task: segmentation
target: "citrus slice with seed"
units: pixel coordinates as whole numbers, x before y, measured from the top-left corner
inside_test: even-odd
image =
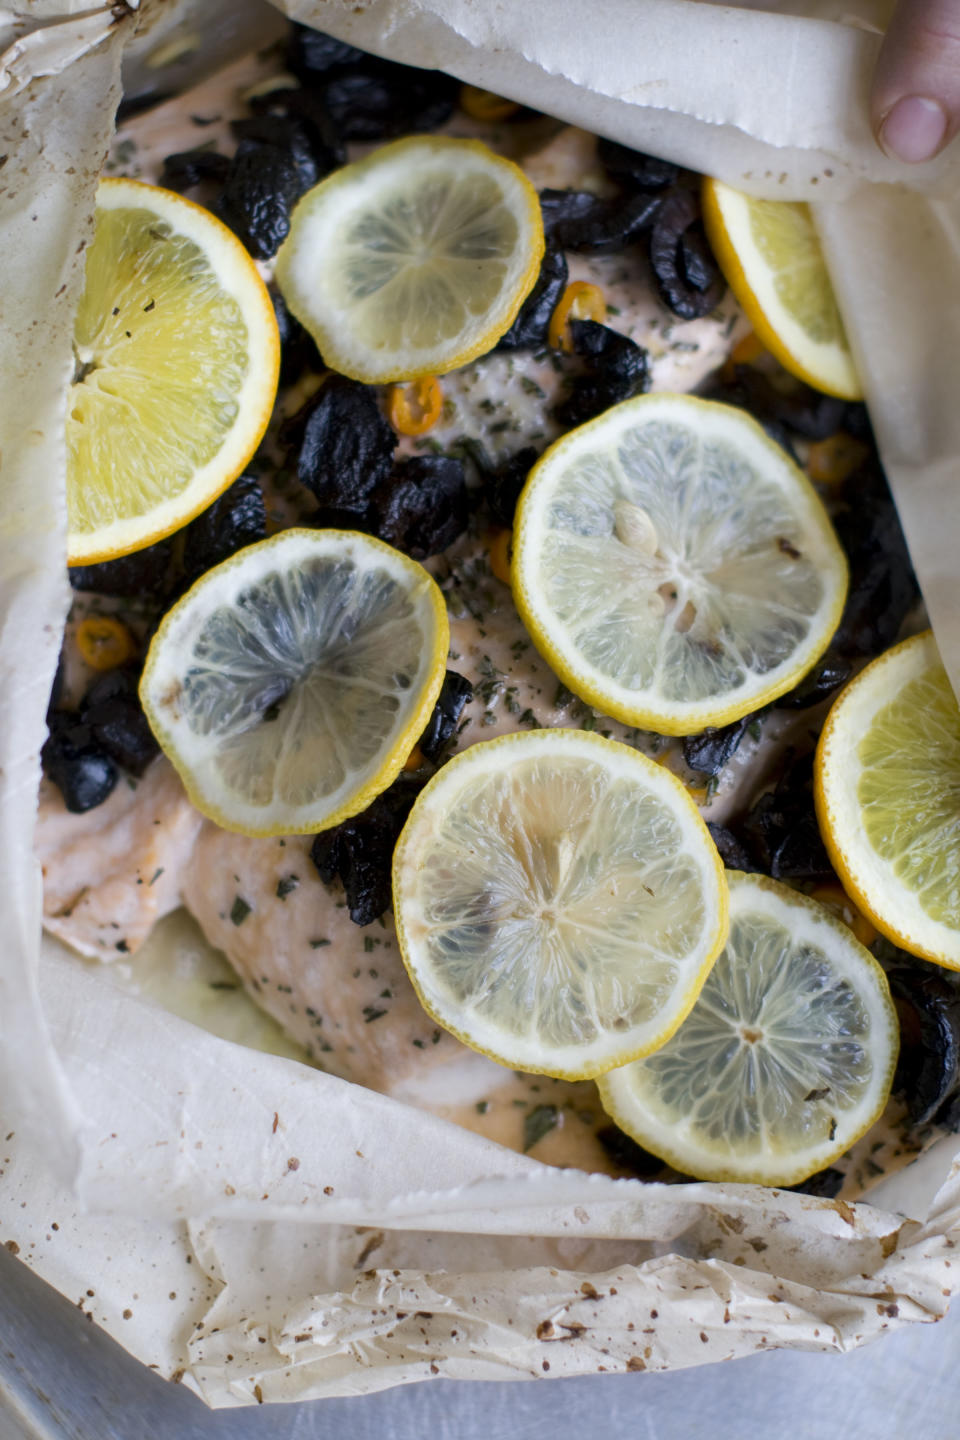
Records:
[[[899,1043],[896,1015],[882,969],[846,926],[813,900],[765,877],[729,872],[730,936],[686,1021],[658,1053],[606,1075],[599,1083],[602,1103],[615,1122],[635,1140],[683,1172],[705,1180],[739,1181],[778,1186],[796,1184],[835,1160],[878,1119],[890,1092]]]
[[[610,717],[665,734],[684,735],[733,722],[791,689],[825,651],[840,618],[847,587],[847,563],[825,510],[803,473],[754,421],[737,409],[684,395],[651,395],[624,402],[556,442],[532,469],[518,506],[511,579],[516,605],[540,652],[571,691]]]
[[[354,532],[291,529],[246,548],[204,575],[166,615],[151,644],[139,689],[143,706],[157,739],[181,775],[192,802],[224,828],[254,835],[312,832],[328,828],[361,811],[396,778],[429,718],[443,682],[449,635],[444,599],[424,568],[378,540]]]
[[[847,400],[861,399],[863,393],[809,205],[804,203],[757,199],[709,177],[702,188],[704,221],[713,250],[728,283],[763,344],[790,373],[821,390]]]
[[[272,303],[253,261],[231,231],[207,211],[172,192],[125,178],[103,180],[98,191],[94,239],[87,251],[85,283],[74,327],[74,374],[67,405],[67,451],[68,559],[71,564],[89,564],[138,550],[181,527],[212,502],[240,473],[261,440],[273,407],[279,370],[279,341]]]
[[[406,380],[445,373],[489,351],[507,330],[536,280],[545,247],[538,195],[521,170],[477,141],[432,136],[399,140],[337,171],[304,195],[293,212],[289,234],[277,254],[276,277],[289,308],[315,339],[326,362],[340,372],[367,383]]]
[[[818,747],[815,768],[815,799],[819,823],[830,857],[849,895],[882,933],[911,953],[960,971],[960,710],[930,631],[899,644],[866,667],[841,693],[830,710]]]
[[[516,733],[474,745],[453,758],[420,792],[393,857],[394,910],[403,958],[423,1006],[436,1021],[468,1045],[511,1067],[566,1079],[587,1079],[663,1044],[687,1014],[726,935],[726,888],[721,861],[696,808],[675,776],[630,748],[582,731],[554,730]]]

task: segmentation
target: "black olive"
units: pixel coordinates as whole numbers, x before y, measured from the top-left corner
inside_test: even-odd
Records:
[[[68,576],[72,587],[77,590],[94,592],[105,595],[128,598],[139,597],[152,597],[160,601],[168,594],[171,551],[170,541],[165,540],[125,556],[93,565],[69,567]]]
[[[368,925],[376,921],[391,906],[391,867],[394,848],[413,803],[424,782],[411,776],[401,776],[361,814],[316,835],[311,850],[311,857],[323,881],[329,885],[338,874],[344,888],[351,920],[358,925]]]
[[[429,721],[419,741],[419,747],[426,758],[434,762],[438,761],[444,749],[455,733],[464,707],[473,697],[473,687],[466,678],[451,670],[447,670],[439,696]]]
[[[114,789],[118,779],[118,770],[114,762],[94,739],[89,728],[80,723],[76,713],[55,710],[49,719],[49,734],[40,754],[44,772],[60,791],[67,809],[73,813],[83,813],[103,803]]]
[[[707,821],[707,827],[726,868],[749,873],[756,873],[758,868],[747,850],[731,829],[718,823]]]
[[[805,709],[816,705],[833,693],[848,680],[852,672],[852,665],[850,661],[838,655],[831,649],[813,670],[809,672],[795,688],[779,698],[775,703],[778,708]]]
[[[409,133],[433,130],[446,123],[454,111],[458,86],[445,75],[367,58],[362,68],[332,74],[323,82],[319,92],[340,137],[347,141],[372,141],[388,139]]]
[[[653,224],[660,204],[660,198],[639,193],[611,198],[601,198],[589,192],[547,189],[539,193],[545,233],[552,246],[583,253],[611,253],[622,250]]]
[[[374,389],[342,376],[331,375],[301,410],[281,428],[281,440],[295,451],[297,478],[314,494],[330,522],[348,526],[364,523],[374,491],[386,480],[391,470],[396,435],[382,413]]]
[[[201,147],[190,151],[173,153],[165,157],[159,183],[163,187],[180,192],[194,187],[208,180],[220,184],[225,180],[230,168],[230,158],[210,149]]]
[[[956,1088],[960,1079],[960,989],[930,966],[912,960],[909,964],[888,970],[887,976],[900,1022],[901,1045],[894,1085],[895,1090],[905,1095],[911,1120],[918,1125],[932,1120]]]
[[[905,618],[920,594],[898,515],[879,464],[869,464],[844,484],[845,506],[834,517],[835,528],[850,564],[850,586],[846,605],[831,648],[846,656],[866,657],[879,654],[895,641]]]
[[[315,185],[327,171],[318,164],[310,138],[304,125],[294,117],[266,114],[258,114],[231,122],[231,129],[241,142],[274,148],[286,154],[293,162],[296,168],[301,192]]]
[[[611,1124],[603,1127],[596,1132],[596,1137],[610,1159],[619,1167],[633,1173],[637,1178],[650,1179],[658,1175],[667,1168],[665,1161],[642,1148],[638,1143],[615,1125]]]
[[[272,291],[271,298],[277,323],[281,347],[280,383],[287,386],[299,379],[306,368],[318,374],[325,368],[323,360],[312,337],[289,310],[279,291]]]
[[[539,453],[535,447],[524,447],[483,475],[484,491],[493,519],[506,527],[512,527],[517,503],[531,469],[539,458]]]
[[[282,88],[251,98],[250,107],[255,115],[296,121],[307,136],[319,174],[325,175],[346,161],[346,148],[321,97],[303,89]]]
[[[823,440],[836,433],[843,423],[848,408],[844,402],[815,390],[799,381],[793,381],[789,390],[780,390],[764,373],[746,365],[736,365],[734,369],[734,378],[714,386],[708,391],[706,397],[747,409],[761,424],[781,426],[809,440]]]
[[[187,526],[183,533],[182,560],[183,573],[182,588],[186,588],[200,576],[244,547],[266,537],[266,512],[261,488],[255,476],[244,475],[240,477],[216,500]]]
[[[565,426],[575,426],[598,415],[611,406],[646,390],[650,384],[648,353],[626,336],[596,322],[585,320],[571,320],[570,329],[575,352],[588,361],[587,373],[572,379],[569,396],[553,409],[556,419]]]
[[[680,167],[672,163],[634,150],[608,139],[600,139],[598,146],[598,158],[606,170],[622,185],[648,191],[658,191],[666,189],[677,181]]]
[[[234,156],[217,205],[218,215],[234,232],[256,259],[270,259],[276,252],[288,233],[292,209],[303,190],[298,165],[291,155],[273,146],[242,140]]]
[[[375,535],[416,559],[422,559],[446,549],[466,528],[470,511],[463,461],[443,455],[423,455],[399,461],[389,478],[375,493],[366,524]]]
[[[725,293],[726,285],[711,252],[702,228],[699,199],[692,190],[677,186],[660,199],[650,238],[650,260],[661,300],[679,318],[687,320],[705,316],[715,309]]]
[[[549,248],[545,252],[538,279],[510,328],[501,338],[496,348],[500,350],[537,349],[545,344],[552,315],[569,279],[567,261],[561,250]]]
[[[96,745],[125,770],[139,777],[159,752],[159,747],[141,707],[137,690],[139,669],[119,668],[98,677],[92,684],[79,705],[79,719],[89,730]]]
[[[740,827],[743,838],[762,871],[776,878],[787,879],[822,880],[833,878],[833,871],[817,825],[813,797],[813,752],[805,756],[787,761],[775,788],[761,795],[750,808]]]
[[[685,762],[691,769],[708,776],[718,776],[726,764],[736,752],[753,717],[748,716],[719,729],[708,729],[698,735],[685,737],[682,742],[682,751]]]
[[[843,1172],[834,1167],[829,1167],[810,1176],[804,1181],[794,1186],[788,1188],[795,1192],[809,1195],[817,1198],[832,1199],[836,1197],[842,1187],[845,1178]]]
[[[307,83],[336,69],[367,63],[371,58],[367,53],[329,35],[305,25],[295,24],[291,26],[288,42],[286,62],[289,70],[303,82]]]

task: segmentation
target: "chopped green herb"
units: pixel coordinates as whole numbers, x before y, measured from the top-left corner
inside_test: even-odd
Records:
[[[234,900],[230,913],[230,920],[236,926],[241,925],[250,913],[252,908],[241,896],[237,895]]]
[[[376,1007],[368,1005],[363,1007],[363,1011],[365,1023],[370,1023],[389,1013],[386,1009]]]
[[[292,873],[279,880],[276,889],[276,896],[281,900],[285,900],[289,894],[297,888],[300,882],[298,876]]]
[[[372,953],[375,947],[375,943],[374,938],[368,935],[364,937],[364,953]]]
[[[524,1121],[524,1142],[523,1149],[525,1154],[558,1124],[559,1116],[557,1107],[552,1104],[542,1104],[537,1106],[526,1115]]]
[[[209,988],[218,991],[235,991],[241,988],[238,982],[225,980],[213,981],[209,982]]]
[[[475,1108],[477,1113],[484,1116],[489,1110],[489,1101],[485,1100],[477,1101]]]
[[[315,949],[328,946],[332,943],[329,938],[316,938],[310,940],[309,944],[312,949]]]
[[[539,728],[539,721],[531,708],[526,708],[519,717],[519,722],[531,728]]]
[[[535,395],[540,398],[545,398],[545,392],[539,384],[530,377],[525,375],[520,377],[520,382],[523,389],[528,394]]]
[[[164,872],[164,867],[158,867],[147,884],[151,887]]]
[[[755,741],[759,741],[762,733],[762,723],[760,719],[756,718],[750,722],[747,728],[748,735]]]
[[[607,314],[617,316],[621,314],[621,310],[620,307],[608,303],[606,307]]]

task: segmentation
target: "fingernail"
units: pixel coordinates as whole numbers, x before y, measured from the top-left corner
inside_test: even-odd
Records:
[[[890,157],[909,163],[918,163],[930,160],[936,155],[945,138],[948,122],[947,114],[937,101],[922,96],[908,96],[900,99],[892,108],[884,120],[880,134],[881,146]]]

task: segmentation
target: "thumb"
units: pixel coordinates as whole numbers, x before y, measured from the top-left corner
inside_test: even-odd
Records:
[[[891,157],[908,162],[922,162],[933,158],[953,137],[960,127],[960,0],[899,0],[879,57],[871,100],[871,120],[879,144]]]

